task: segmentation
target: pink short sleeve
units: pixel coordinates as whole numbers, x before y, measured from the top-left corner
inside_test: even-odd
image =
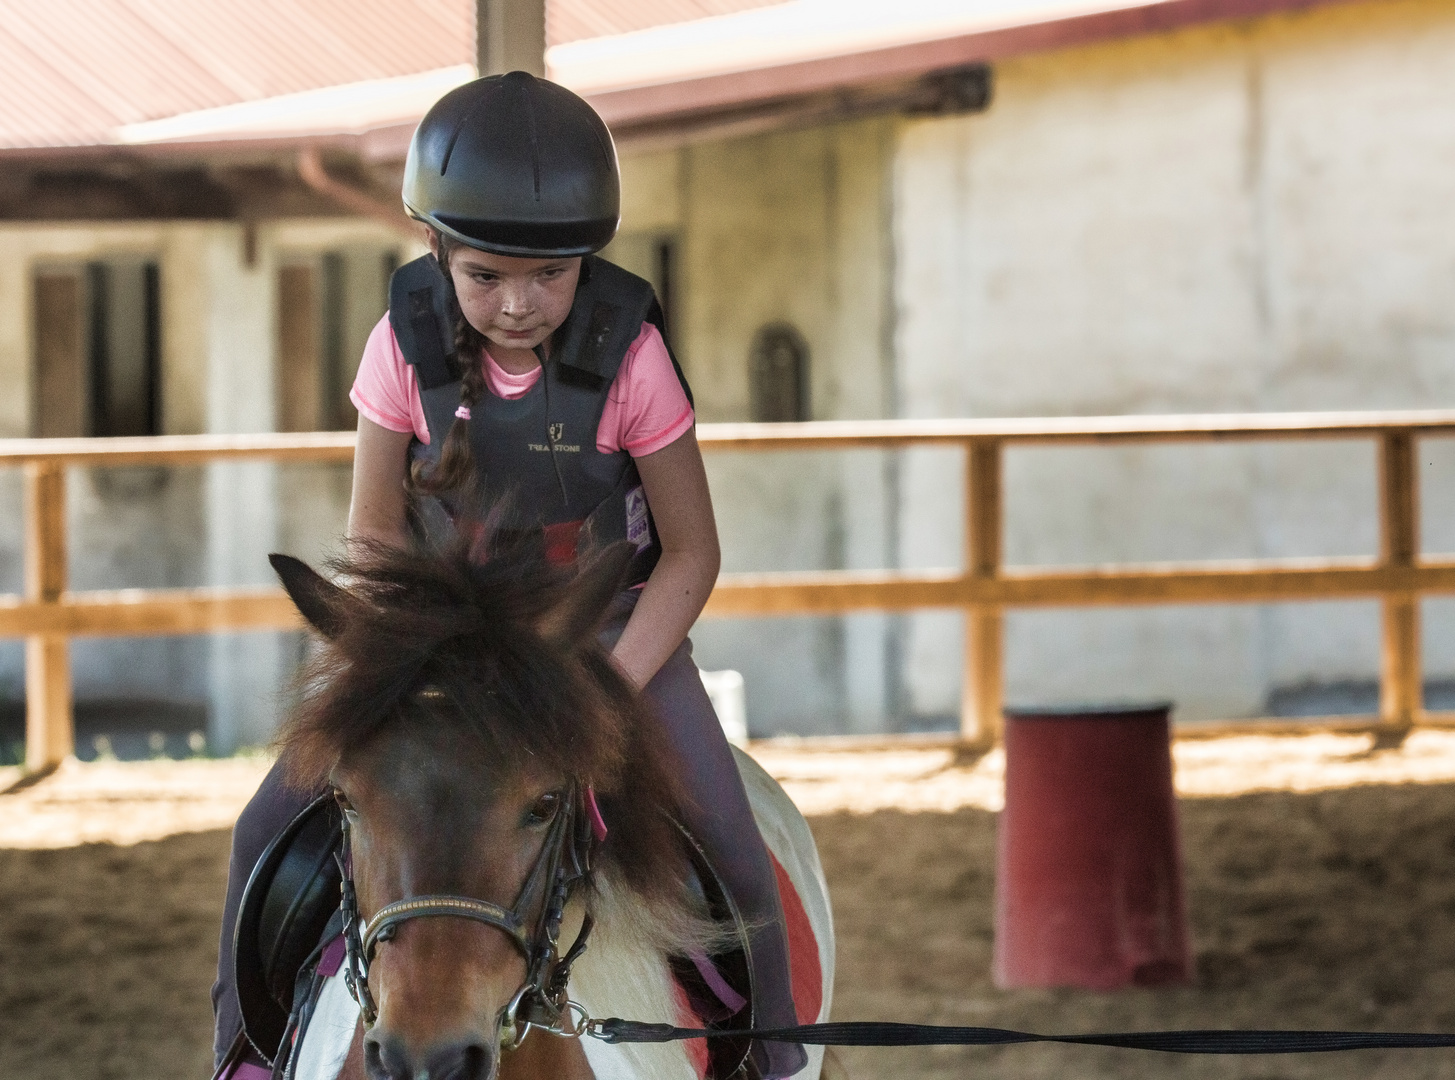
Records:
[[[629,348],[611,388],[598,430],[597,447],[600,452],[611,453],[624,448],[633,458],[649,455],[673,443],[693,426],[695,415],[677,376],[662,336],[654,325],[644,323],[641,332]]]
[[[372,330],[364,348],[357,374],[349,395],[350,400],[362,415],[385,429],[397,432],[412,432],[421,442],[429,443],[429,435],[413,368],[403,357],[386,314]]]
[[[694,414],[677,377],[663,339],[655,327],[647,323],[629,349],[610,389],[597,432],[597,449],[606,454],[625,448],[632,457],[646,456],[674,442],[693,426]],[[362,415],[389,431],[412,432],[422,443],[429,443],[429,433],[414,372],[401,353],[386,314],[375,327],[368,338],[349,398]],[[502,394],[493,384],[490,388],[500,396],[511,397],[524,393]]]

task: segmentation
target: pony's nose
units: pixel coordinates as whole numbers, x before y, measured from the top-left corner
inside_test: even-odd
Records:
[[[390,1033],[381,1033],[376,1030],[365,1037],[364,1050],[366,1072],[369,1080],[487,1080],[492,1071],[491,1051],[482,1040],[472,1038],[457,1040],[431,1047],[417,1057],[402,1038]]]

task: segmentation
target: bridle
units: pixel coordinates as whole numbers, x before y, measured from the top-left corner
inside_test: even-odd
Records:
[[[414,918],[451,917],[477,921],[501,931],[527,961],[527,977],[501,1012],[501,1044],[510,1050],[519,1045],[533,1027],[564,1036],[579,1036],[586,1030],[586,1011],[567,996],[571,967],[585,950],[594,923],[588,913],[573,945],[560,956],[559,933],[567,901],[577,886],[589,877],[597,837],[586,804],[589,793],[573,783],[551,823],[537,859],[510,909],[486,900],[439,893],[410,897],[385,905],[361,927],[353,878],[348,814],[344,815],[341,850],[336,854],[342,876],[341,905],[345,951],[343,975],[346,986],[359,1007],[366,1029],[373,1026],[379,1014],[368,984],[369,967],[378,943],[392,939],[400,925]],[[531,925],[531,912],[539,913]]]

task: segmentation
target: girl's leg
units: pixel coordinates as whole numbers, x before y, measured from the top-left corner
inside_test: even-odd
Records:
[[[798,1023],[792,996],[784,918],[774,870],[753,815],[729,745],[693,662],[690,641],[685,641],[644,689],[645,695],[661,717],[694,803],[685,809],[687,825],[722,876],[750,927],[749,948],[755,995],[756,1026],[789,1027]],[[754,1042],[751,1056],[765,1078],[790,1077],[806,1065],[806,1052],[798,1045],[785,1043]]]
[[[214,1060],[216,1064],[228,1050],[243,1025],[235,987],[232,949],[235,926],[245,887],[255,864],[271,841],[316,797],[316,793],[297,790],[284,785],[279,766],[275,764],[239,817],[233,831],[228,883],[221,930],[217,979],[212,990],[215,1023]]]

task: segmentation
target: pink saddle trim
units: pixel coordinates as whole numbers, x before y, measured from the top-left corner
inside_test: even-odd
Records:
[[[729,1015],[737,1013],[747,1004],[747,999],[738,994],[724,978],[712,960],[701,953],[692,953],[691,960],[708,987],[728,1011]]]
[[[232,1068],[222,1080],[270,1080],[273,1070],[248,1062],[241,1062]]]

